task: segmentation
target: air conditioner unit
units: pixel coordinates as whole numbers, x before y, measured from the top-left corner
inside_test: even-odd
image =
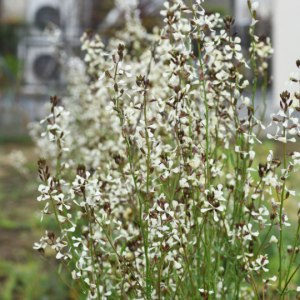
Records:
[[[18,49],[18,57],[24,61],[24,70],[23,74],[24,92],[29,93],[45,93],[52,88],[57,89],[64,83],[62,74],[54,47],[50,42],[48,37],[44,33],[44,29],[48,22],[51,22],[58,26],[61,30],[63,42],[70,48],[77,47],[80,42],[79,37],[79,0],[27,0],[26,11],[26,20],[29,26],[24,38],[20,42]]]
[[[54,87],[59,87],[63,83],[61,71],[58,59],[54,48],[45,38],[33,37],[27,37],[29,38],[24,38],[22,44],[19,45],[19,57],[23,58],[24,64],[24,68],[23,79],[24,87],[27,92],[38,93],[42,93]]]
[[[28,2],[26,16],[26,20],[30,27],[30,33],[35,35],[39,35],[44,31],[45,27],[48,22],[52,22],[58,26],[61,26],[62,14],[60,1],[56,0],[29,0]]]
[[[26,15],[26,22],[30,25],[30,35],[40,35],[49,21],[53,23],[62,29],[67,37],[76,36],[80,35],[79,29],[80,25],[79,22],[80,8],[80,4],[82,0],[28,0]]]

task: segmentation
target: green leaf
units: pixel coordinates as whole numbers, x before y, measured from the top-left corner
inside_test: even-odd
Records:
[[[178,277],[176,268],[175,270],[174,268],[173,273],[176,284],[178,281]]]
[[[218,248],[214,246],[213,245],[213,249],[223,255],[225,255],[230,258],[232,259],[234,258],[230,256],[228,252],[221,250]]]
[[[120,257],[125,249],[126,245],[127,244],[123,243],[120,253]]]
[[[236,167],[236,166],[233,155],[231,152],[230,155],[231,162],[234,168]]]
[[[293,292],[297,292],[298,291],[294,289],[285,291],[283,294],[282,294],[280,290],[276,289],[277,292],[282,295],[288,294]]]
[[[62,267],[62,262],[59,266],[58,273],[59,275],[61,273]]]
[[[110,268],[105,268],[104,272],[101,274],[100,279],[101,280],[104,278],[107,273],[109,269]]]

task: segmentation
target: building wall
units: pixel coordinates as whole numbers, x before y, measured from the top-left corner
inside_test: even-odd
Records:
[[[292,87],[288,87],[284,84],[288,79],[291,72],[296,72],[300,71],[296,66],[295,61],[300,58],[300,34],[299,30],[300,26],[300,19],[299,15],[300,9],[300,1],[290,0],[274,0],[274,6],[275,6],[273,23],[274,37],[273,36],[275,52],[273,61],[274,67],[274,100],[277,105],[279,105],[279,95],[283,90],[299,91],[299,87],[296,83]]]
[[[28,3],[28,0],[2,0],[2,9],[1,16],[2,22],[15,23],[24,23],[26,20],[26,7]]]

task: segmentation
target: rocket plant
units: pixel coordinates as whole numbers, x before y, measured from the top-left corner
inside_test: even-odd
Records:
[[[84,61],[60,55],[68,75],[68,94],[62,98],[51,96],[48,116],[38,124],[31,124],[31,133],[35,138],[39,151],[38,170],[40,181],[38,201],[43,202],[41,217],[57,223],[57,231],[48,231],[34,247],[55,270],[46,251],[51,248],[60,264],[57,274],[77,297],[85,299],[287,299],[287,295],[298,295],[291,282],[300,267],[298,258],[299,222],[297,228],[291,228],[285,208],[285,199],[297,196],[289,187],[289,181],[300,162],[300,152],[289,152],[289,147],[300,135],[297,115],[300,110],[299,93],[290,94],[287,90],[275,96],[280,106],[278,113],[270,115],[275,134],[264,134],[265,97],[269,79],[268,60],[273,54],[270,39],[255,35],[257,3],[247,2],[252,21],[249,27],[251,42],[249,53],[242,52],[241,41],[234,29],[235,18],[228,16],[222,19],[218,13],[207,12],[201,7],[203,0],[190,1],[188,6],[181,0],[166,1],[162,12],[164,26],[149,33],[142,27],[135,0],[128,6],[121,1],[126,9],[126,25],[104,46],[99,36],[89,31],[82,36],[82,49],[85,53]],[[283,149],[283,160],[274,157],[271,150],[268,157],[259,156],[259,165],[253,163],[258,146],[265,137],[275,140],[277,146]],[[258,114],[254,101],[259,81],[263,84],[263,114]],[[268,255],[270,249],[278,256],[278,270],[270,275]],[[292,229],[295,233],[294,245],[287,247],[283,242],[283,234]],[[252,85],[244,76],[246,70],[251,68],[253,75]],[[298,78],[290,78],[291,82],[299,82]],[[244,94],[251,90],[251,98]],[[293,212],[299,214],[298,207]]]

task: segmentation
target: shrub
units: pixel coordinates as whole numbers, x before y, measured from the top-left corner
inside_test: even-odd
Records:
[[[286,90],[280,96],[280,111],[272,116],[271,126],[277,127],[276,135],[266,135],[284,149],[283,161],[274,157],[272,150],[267,158],[259,157],[259,165],[253,164],[261,129],[265,129],[254,102],[259,77],[263,77],[263,116],[266,110],[265,97],[268,80],[268,60],[273,52],[269,37],[265,39],[254,34],[258,4],[248,1],[252,21],[249,32],[251,36],[250,61],[244,58],[240,46],[241,40],[233,30],[234,20],[230,15],[222,19],[219,14],[206,13],[201,6],[201,0],[186,7],[181,0],[165,2],[165,8],[161,11],[165,24],[160,32],[156,27],[150,35],[142,26],[134,6],[130,6],[126,14],[126,26],[104,47],[99,36],[86,32],[82,38],[82,50],[87,51],[83,62],[77,58],[64,61],[69,73],[69,95],[61,99],[51,95],[50,115],[45,118],[46,129],[32,124],[31,131],[43,156],[38,162],[40,181],[38,201],[46,202],[42,217],[55,219],[59,227],[57,232],[47,232],[34,247],[43,254],[48,246],[54,249],[61,265],[71,273],[74,286],[72,290],[91,299],[265,299],[284,298],[286,293],[297,292],[290,289],[290,282],[300,266],[294,267],[298,252],[299,221],[293,246],[287,248],[283,242],[283,235],[289,225],[283,201],[296,193],[288,189],[289,177],[299,162],[300,152],[287,152],[287,144],[297,141],[288,134],[299,135],[299,120],[291,115],[296,111],[300,111],[299,94],[290,95]],[[242,74],[251,66],[254,74],[251,101],[244,93],[252,87]],[[275,254],[278,271],[270,275],[268,255],[270,248]],[[277,289],[267,289],[271,282]]]

